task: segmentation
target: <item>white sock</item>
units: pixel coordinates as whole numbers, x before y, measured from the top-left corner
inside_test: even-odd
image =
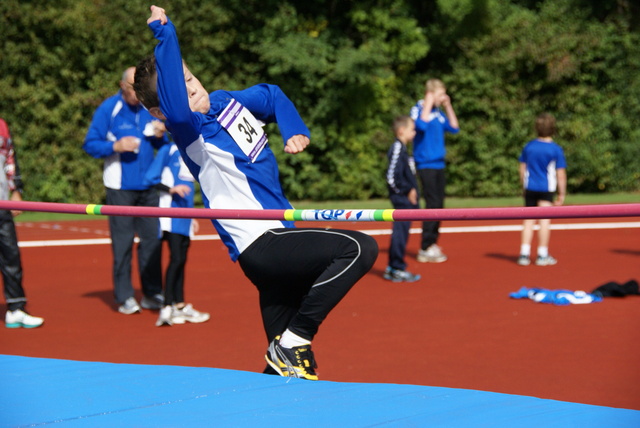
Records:
[[[531,249],[531,245],[529,244],[523,244],[521,245],[520,254],[522,255],[529,256],[530,254]]]
[[[538,247],[537,254],[538,252],[538,257],[547,257],[548,255],[548,247]]]
[[[288,329],[282,334],[279,342],[280,346],[286,348],[290,348],[307,345],[312,343],[308,340],[303,338],[293,333]]]

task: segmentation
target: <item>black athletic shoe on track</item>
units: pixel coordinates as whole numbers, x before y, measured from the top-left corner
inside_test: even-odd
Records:
[[[285,348],[279,345],[280,336],[278,336],[270,343],[265,356],[265,360],[280,376],[300,378],[310,380],[318,380],[315,370],[317,367],[312,350],[310,345],[306,345],[292,348]]]

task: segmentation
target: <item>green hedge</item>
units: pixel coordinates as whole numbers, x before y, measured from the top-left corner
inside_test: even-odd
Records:
[[[184,57],[207,89],[239,89],[262,81],[277,84],[293,99],[312,131],[312,146],[299,156],[284,155],[276,127],[270,126],[271,142],[281,165],[282,181],[290,198],[319,200],[362,199],[385,196],[386,151],[393,139],[389,126],[394,116],[406,113],[421,95],[426,78],[436,76],[447,82],[463,131],[448,139],[448,194],[460,196],[508,196],[518,194],[517,157],[525,142],[533,136],[532,122],[539,111],[550,111],[558,117],[558,140],[567,154],[570,193],[632,191],[640,189],[640,83],[640,40],[637,7],[616,7],[616,1],[561,0],[527,1],[458,0],[427,2],[415,0],[359,1],[200,1],[172,0],[165,7],[178,29]],[[95,108],[116,90],[121,71],[151,52],[155,43],[146,27],[148,2],[125,0],[60,0],[55,2],[6,0],[0,1],[0,116],[8,122],[14,136],[26,185],[25,198],[32,200],[87,203],[104,201],[100,161],[87,156],[80,148]]]

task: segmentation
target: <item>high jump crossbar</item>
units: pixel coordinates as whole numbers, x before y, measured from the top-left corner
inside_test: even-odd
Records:
[[[0,201],[0,210],[8,210],[78,214],[89,215],[189,218],[223,220],[227,219],[244,220],[313,221],[422,221],[467,220],[522,219],[594,218],[611,217],[629,217],[640,216],[640,203],[597,205],[586,205],[535,207],[469,208],[447,209],[269,209],[218,209],[196,208],[168,208],[88,204],[74,204],[24,201]]]

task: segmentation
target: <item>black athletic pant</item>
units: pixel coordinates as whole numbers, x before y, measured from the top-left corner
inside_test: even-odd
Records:
[[[445,191],[446,182],[445,171],[442,169],[419,169],[418,174],[421,184],[423,196],[426,201],[426,209],[440,209],[444,207]],[[423,223],[421,248],[425,250],[433,244],[437,243],[439,236],[440,221],[425,221]]]
[[[114,295],[117,302],[121,304],[134,295],[131,277],[132,265],[132,253],[134,237],[136,233],[140,240],[137,250],[139,272],[143,294],[149,298],[162,292],[161,241],[159,235],[159,218],[141,217],[109,216],[109,224],[112,243],[113,264]],[[106,188],[106,201],[108,205],[137,206],[157,207],[159,203],[157,191],[153,189],[141,191],[119,190]]]
[[[170,253],[169,263],[167,267],[165,277],[164,300],[165,305],[184,302],[184,277],[185,267],[187,259],[187,255],[190,244],[190,237],[184,235],[165,231],[163,234],[163,240],[167,241]]]
[[[26,303],[26,299],[24,290],[22,286],[23,273],[15,226],[11,212],[6,210],[0,210],[0,269],[2,274],[4,287],[4,294],[9,311],[23,309]]]
[[[392,225],[392,232],[390,240],[389,255],[389,259],[388,266],[394,269],[405,270],[407,266],[405,258],[407,244],[410,232],[411,222],[409,221],[395,221]],[[414,205],[408,200],[407,196],[393,194],[390,198],[394,209],[414,209],[419,207]]]
[[[268,342],[288,329],[305,339],[312,340],[316,334],[321,323],[358,280],[368,272],[377,258],[378,248],[376,241],[368,235],[355,231],[324,229],[285,228],[268,231],[250,245],[240,256],[238,260],[245,274],[258,289],[263,322]]]

